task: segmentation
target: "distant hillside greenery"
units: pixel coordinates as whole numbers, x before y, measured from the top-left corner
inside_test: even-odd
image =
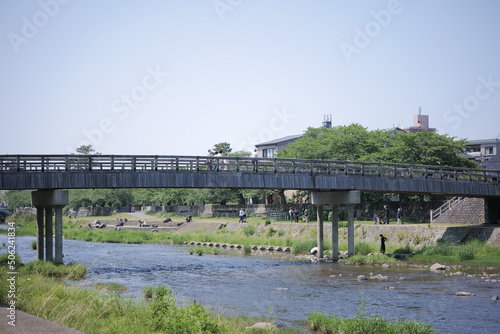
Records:
[[[432,131],[424,131],[416,133],[409,133],[398,130],[377,130],[369,131],[364,127],[358,124],[345,125],[331,128],[308,128],[302,137],[278,152],[278,158],[318,159],[339,160],[396,163],[433,165],[474,168],[478,166],[472,161],[462,156],[465,151],[465,139],[458,139],[444,135],[440,135]]]

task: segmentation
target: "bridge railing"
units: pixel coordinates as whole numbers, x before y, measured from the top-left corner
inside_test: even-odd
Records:
[[[135,156],[113,155],[5,155],[0,157],[0,173],[13,173],[90,172],[147,172],[151,171],[160,172],[185,171],[194,172],[216,172],[220,173],[235,172],[262,173],[286,173],[320,175],[355,175],[381,177],[415,179],[436,179],[452,181],[460,181],[500,183],[500,171],[423,165],[409,165],[384,163],[325,160],[285,159],[232,157],[184,156],[151,156],[147,155]]]

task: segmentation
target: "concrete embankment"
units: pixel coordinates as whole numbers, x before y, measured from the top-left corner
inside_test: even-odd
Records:
[[[380,233],[386,236],[391,243],[395,244],[415,246],[434,245],[438,240],[447,241],[453,243],[458,243],[476,239],[490,243],[500,243],[500,227],[466,226],[430,226],[422,224],[410,224],[406,225],[355,225],[355,241],[378,242]],[[285,232],[285,236],[297,237],[304,236],[312,238],[316,238],[316,234],[317,228],[315,223],[273,223],[269,225],[259,224],[257,230],[261,233],[265,233],[271,227],[277,231],[281,230]],[[227,223],[225,228],[232,231],[238,231],[242,230],[246,224],[242,223]],[[331,237],[331,224],[325,222],[324,227],[325,240]],[[339,235],[340,240],[347,240],[347,228],[339,228]]]
[[[433,245],[439,240],[454,243],[466,242],[472,240],[477,240],[500,244],[500,226],[496,227],[478,225],[456,226],[432,226],[425,224],[381,225],[363,225],[355,224],[355,241],[378,242],[380,233],[386,236],[392,244],[417,246]],[[245,226],[253,225],[260,234],[266,234],[272,228],[277,231],[283,231],[283,237],[303,237],[316,239],[317,227],[315,222],[306,223],[288,223],[272,222],[269,226],[262,223],[258,224],[240,223],[225,223],[222,218],[220,222],[197,222],[183,223],[178,227],[179,222],[161,223],[163,221],[147,220],[148,227],[139,227],[137,220],[130,220],[121,228],[125,230],[141,230],[145,231],[155,229],[162,231],[176,232],[201,231],[210,233],[222,228],[232,231],[243,231]],[[325,240],[331,237],[332,228],[330,223],[324,222],[324,228]],[[339,240],[347,240],[347,228],[339,228]],[[100,222],[108,225],[107,228],[114,228],[116,220],[101,220]],[[92,220],[80,220],[75,227],[84,227]]]

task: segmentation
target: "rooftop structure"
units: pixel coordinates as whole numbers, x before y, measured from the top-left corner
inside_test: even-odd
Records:
[[[429,125],[429,116],[427,115],[422,115],[422,111],[420,106],[419,109],[419,113],[418,115],[414,115],[413,120],[413,126],[412,126],[408,128],[404,128],[401,130],[412,133],[424,131],[436,131],[436,129],[434,128],[430,128]]]

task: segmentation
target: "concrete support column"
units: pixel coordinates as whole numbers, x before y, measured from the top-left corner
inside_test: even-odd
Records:
[[[52,219],[53,211],[51,207],[46,207],[45,210],[45,237],[46,255],[45,259],[48,261],[53,261],[53,223]]]
[[[68,204],[68,190],[39,190],[32,192],[32,203],[37,209],[37,256],[39,260],[53,261],[57,263],[62,263],[63,254],[62,231],[62,210],[64,206]],[[55,211],[55,259],[54,257],[53,226],[53,219],[54,209]]]
[[[37,242],[37,260],[44,260],[44,246],[45,248],[44,239],[44,208],[42,207],[36,207],[37,211],[37,236],[36,234]]]
[[[347,205],[348,217],[348,256],[353,256],[354,254],[354,205]]]
[[[63,208],[59,206],[55,208],[55,253],[54,262],[57,263],[63,263],[63,248],[62,241],[63,243],[62,218],[62,210]]]
[[[334,261],[338,261],[338,250],[339,252],[338,243],[338,205],[332,205],[332,260]]]
[[[324,191],[312,192],[312,204],[316,205],[317,207],[329,204],[333,206],[333,214],[334,216],[332,224],[332,247],[337,246],[337,251],[334,250],[332,255],[334,259],[338,259],[338,205],[346,205],[348,209],[348,252],[349,256],[354,255],[354,205],[360,203],[360,192],[355,190],[351,190],[349,191]],[[318,227],[318,234],[319,232],[319,225]]]
[[[323,258],[324,246],[324,241],[323,243],[324,238],[323,227],[323,219],[324,205],[316,205],[317,209],[317,238],[318,256],[319,258]]]

